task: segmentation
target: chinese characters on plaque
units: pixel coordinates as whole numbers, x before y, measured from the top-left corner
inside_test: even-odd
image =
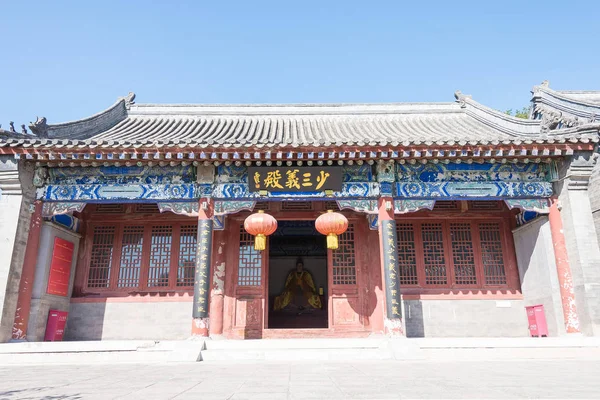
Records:
[[[212,243],[212,229],[213,227],[212,220],[199,220],[198,225],[198,234],[197,255],[195,272],[194,295],[193,318],[206,318],[208,315],[208,301],[209,279],[211,255]]]
[[[279,192],[317,192],[327,190],[342,191],[342,167],[327,167],[248,167],[248,174],[250,192],[262,191]]]
[[[381,235],[383,242],[383,257],[385,268],[384,268],[386,292],[386,310],[387,318],[392,319],[398,319],[402,316],[400,300],[399,280],[398,269],[397,244],[396,223],[392,220],[382,220],[381,223],[382,230]]]

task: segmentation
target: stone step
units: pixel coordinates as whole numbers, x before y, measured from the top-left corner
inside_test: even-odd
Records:
[[[321,361],[334,360],[372,360],[395,359],[411,359],[420,358],[419,349],[414,343],[407,339],[394,340],[382,336],[369,338],[311,339],[268,339],[246,340],[207,340],[201,354],[201,360],[214,362],[223,361],[248,361],[252,360],[279,361],[292,361],[315,360]]]
[[[204,345],[204,340],[168,341],[133,341],[120,340],[116,341],[51,342],[25,342],[0,344],[0,365],[29,364],[36,364],[51,363],[55,364],[135,363],[172,362],[192,362],[200,360],[200,352]]]
[[[273,349],[231,350],[201,350],[201,361],[206,362],[257,361],[342,361],[365,360],[378,360],[393,359],[392,353],[381,349],[340,349],[342,348],[332,349],[323,348],[303,349],[296,348],[294,349]]]
[[[246,351],[257,350],[292,349],[378,349],[388,341],[383,337],[381,338],[341,338],[335,339],[331,338],[309,339],[265,339],[243,340],[207,340],[205,344],[207,350],[242,350]]]

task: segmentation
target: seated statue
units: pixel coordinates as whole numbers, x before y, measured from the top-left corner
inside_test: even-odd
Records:
[[[317,293],[311,274],[303,269],[303,262],[300,258],[296,264],[296,269],[289,273],[285,283],[285,288],[281,295],[277,296],[274,303],[274,311],[285,310],[290,309],[294,311],[298,310],[300,314],[304,310],[310,307],[317,309],[322,309],[321,300]]]

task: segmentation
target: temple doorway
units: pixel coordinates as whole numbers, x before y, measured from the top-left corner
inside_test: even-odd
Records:
[[[328,289],[326,237],[317,232],[314,225],[314,220],[309,221],[279,221],[277,231],[269,238],[268,281],[268,329],[305,329],[328,328]]]

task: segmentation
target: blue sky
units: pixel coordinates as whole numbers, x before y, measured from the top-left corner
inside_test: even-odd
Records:
[[[117,98],[134,90],[138,103],[250,103],[454,101],[453,92],[458,88],[482,103],[498,109],[518,108],[528,104],[531,87],[547,78],[555,89],[600,89],[600,54],[598,50],[598,1],[409,1],[180,1],[118,1],[34,2],[0,0],[2,62],[0,66],[0,122],[5,129],[11,119],[17,126],[45,115],[51,124],[85,117],[109,107]]]

